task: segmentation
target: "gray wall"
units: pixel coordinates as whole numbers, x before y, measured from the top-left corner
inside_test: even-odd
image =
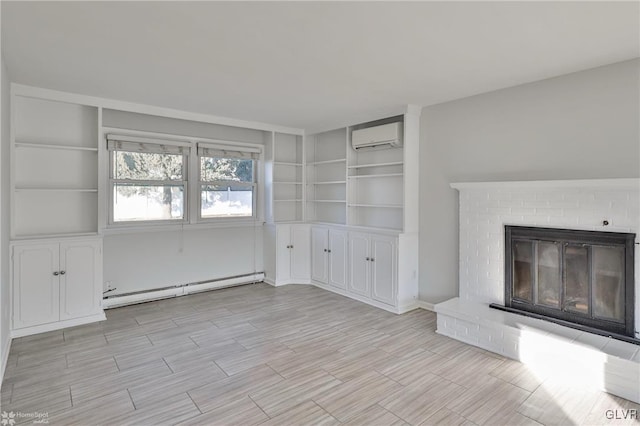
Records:
[[[457,192],[449,187],[449,182],[609,178],[640,177],[640,132],[639,127],[640,59],[636,59],[424,108],[421,117],[420,232],[420,299],[430,302],[437,302],[458,295],[458,211]]]
[[[6,355],[9,349],[10,311],[9,246],[9,149],[10,139],[9,124],[10,120],[9,97],[10,91],[8,74],[2,57],[0,60],[0,76],[1,82],[0,95],[1,99],[0,106],[0,222],[0,374],[4,371]]]

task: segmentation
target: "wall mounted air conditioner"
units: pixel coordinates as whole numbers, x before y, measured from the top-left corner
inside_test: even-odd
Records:
[[[386,124],[352,131],[352,145],[355,150],[370,148],[375,148],[380,149],[384,148],[401,147],[403,143],[403,131],[402,123],[398,122]]]

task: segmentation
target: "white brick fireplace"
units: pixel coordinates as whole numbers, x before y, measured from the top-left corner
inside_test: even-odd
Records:
[[[537,338],[561,339],[563,343],[574,342],[579,351],[594,351],[606,357],[600,367],[591,365],[590,369],[607,368],[611,374],[603,379],[601,372],[593,376],[600,388],[638,402],[640,398],[640,346],[611,339],[537,320],[487,308],[490,303],[504,304],[504,225],[514,225],[613,232],[640,233],[640,179],[605,179],[596,180],[460,183],[450,185],[459,191],[459,242],[460,246],[459,297],[435,306],[438,313],[438,332],[525,362],[529,359],[555,359],[559,354],[523,354],[524,336],[537,332]],[[635,324],[636,338],[640,338],[640,255],[635,255]],[[633,377],[631,382],[619,381],[624,376]],[[567,365],[575,365],[575,359],[567,359]],[[586,359],[582,352],[578,358]]]

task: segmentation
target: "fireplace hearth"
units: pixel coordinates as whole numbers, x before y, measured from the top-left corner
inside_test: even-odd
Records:
[[[608,335],[637,343],[634,337],[634,246],[635,234],[517,226],[505,227],[505,306],[491,304],[496,308],[540,318],[603,335]]]

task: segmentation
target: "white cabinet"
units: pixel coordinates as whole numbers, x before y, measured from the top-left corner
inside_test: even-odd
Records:
[[[59,292],[60,282],[59,275],[53,275],[59,271],[59,244],[41,244],[43,245],[19,246],[15,247],[13,253],[13,328],[20,328],[28,327],[53,322],[59,320]]]
[[[102,240],[87,239],[83,240],[40,243],[21,243],[13,245],[13,328],[15,337],[103,319],[104,315],[101,307],[102,293]]]
[[[348,291],[359,296],[366,297],[391,306],[396,306],[397,284],[396,264],[397,260],[397,245],[396,238],[392,236],[357,232],[349,232],[349,282]]]
[[[347,234],[345,231],[323,227],[312,227],[311,234],[311,249],[312,253],[311,276],[313,280],[323,284],[327,284],[340,289],[346,289],[347,253]]]
[[[396,305],[396,247],[395,238],[391,238],[385,236],[371,235],[371,255],[370,259],[371,267],[371,296],[374,300],[391,305]]]
[[[324,284],[328,284],[328,229],[323,227],[311,227],[311,279]]]
[[[275,258],[276,267],[274,285],[281,285],[293,283],[310,283],[310,228],[308,225],[290,224],[277,224],[275,234]],[[273,280],[273,277],[266,278]]]
[[[101,279],[102,275],[102,258],[100,241],[90,241],[60,244],[60,270],[60,298],[60,319],[64,320],[88,316],[101,311],[102,287]]]

